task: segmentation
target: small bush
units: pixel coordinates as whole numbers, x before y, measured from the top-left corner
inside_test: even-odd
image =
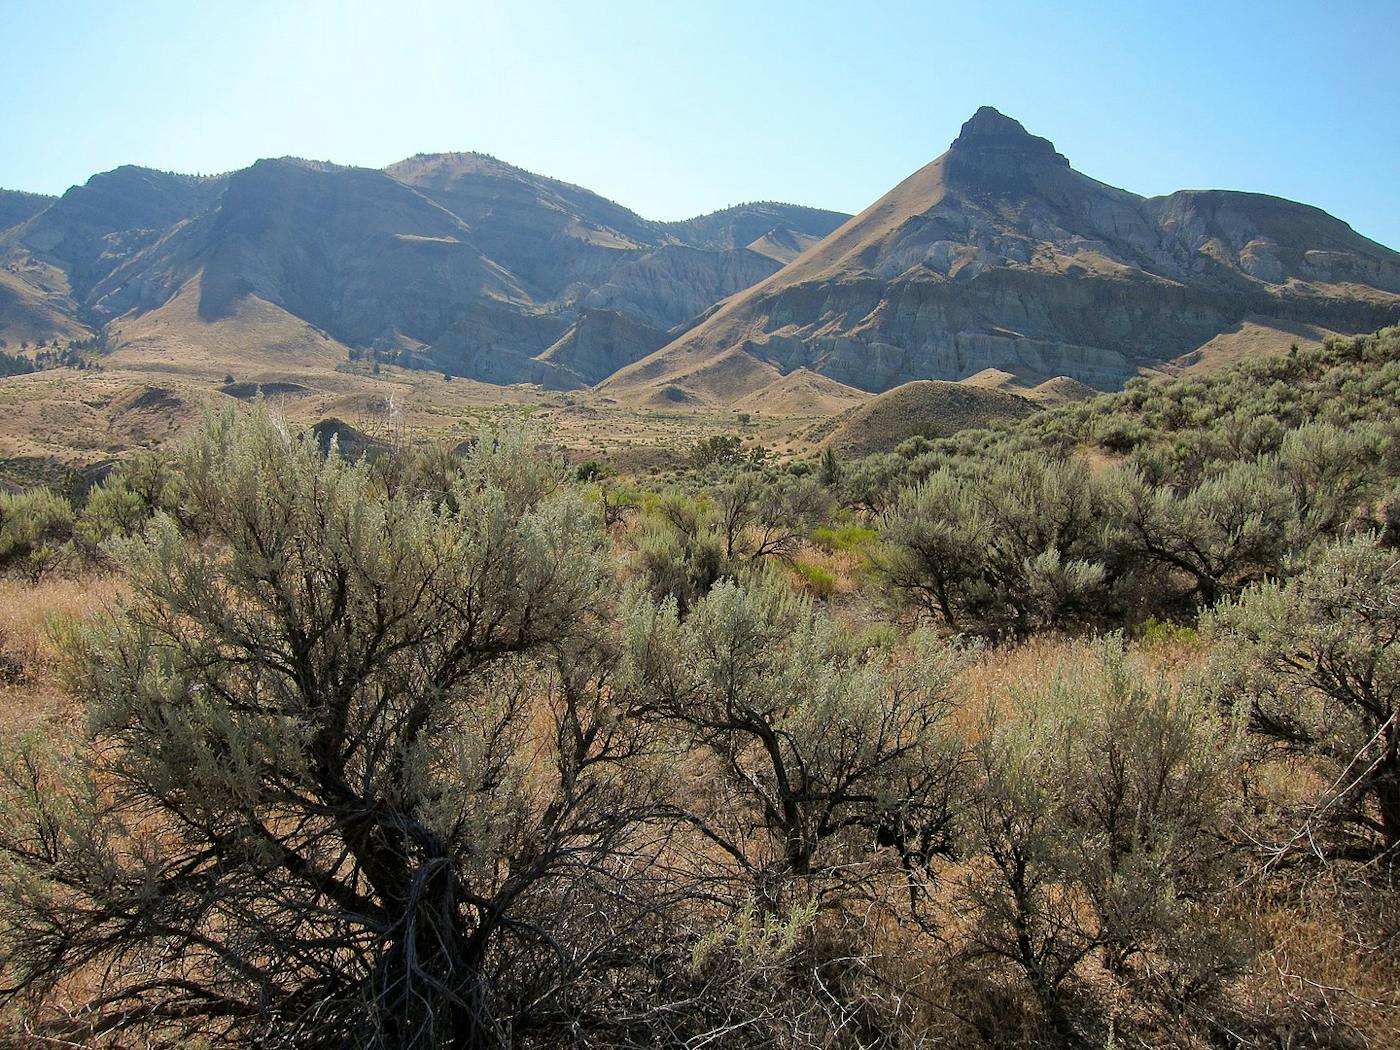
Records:
[[[837,576],[825,567],[812,563],[799,560],[792,563],[792,569],[799,579],[804,590],[813,596],[819,598],[828,598],[835,593],[837,585]]]
[[[31,582],[36,583],[48,572],[60,565],[70,552],[69,543],[73,537],[75,518],[71,504],[65,498],[47,490],[40,489],[18,494],[0,495],[0,568],[16,570]]]
[[[848,524],[837,526],[821,526],[812,530],[809,537],[813,544],[829,553],[858,551],[875,542],[878,537],[876,530],[862,525]]]
[[[1216,687],[1222,703],[1237,705],[1251,732],[1265,742],[1267,751],[1281,749],[1314,762],[1323,782],[1332,786],[1316,802],[1303,835],[1308,849],[1334,848],[1340,854],[1373,852],[1392,855],[1400,846],[1400,756],[1395,727],[1400,718],[1400,556],[1368,535],[1336,543],[1302,575],[1284,583],[1267,583],[1247,590],[1237,601],[1220,606],[1206,620]]]
[[[1018,704],[1014,717],[991,711],[975,748],[977,775],[971,798],[966,854],[979,858],[963,878],[964,901],[974,918],[974,956],[1000,960],[1022,974],[1062,1041],[1075,1042],[1063,986],[1094,953],[1112,976],[1143,996],[1175,1004],[1208,998],[1243,963],[1248,939],[1225,917],[1235,861],[1218,834],[1229,814],[1231,779],[1239,763],[1230,733],[1195,686],[1180,688],[1149,678],[1126,657],[1121,638],[1113,636],[1048,687]]]
[[[1198,645],[1200,641],[1199,633],[1192,627],[1160,620],[1154,616],[1150,616],[1137,627],[1136,638],[1141,644],[1151,647],[1159,647],[1175,644]]]
[[[578,481],[587,482],[599,480],[608,475],[609,471],[605,465],[598,461],[590,459],[578,465],[575,471],[575,476]]]

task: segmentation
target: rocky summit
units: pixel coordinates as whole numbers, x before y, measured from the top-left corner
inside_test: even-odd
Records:
[[[734,298],[668,345],[610,379],[603,389],[657,396],[678,386],[694,398],[728,401],[737,374],[749,382],[803,368],[874,393],[914,380],[961,380],[995,368],[1027,390],[1060,375],[1102,390],[1115,388],[1134,375],[1187,364],[1206,365],[1213,354],[1229,355],[1232,335],[1274,332],[1273,349],[1286,347],[1290,332],[1364,332],[1400,319],[1400,256],[1316,208],[1257,193],[1188,190],[1148,199],[1077,173],[1052,143],[988,106],[967,120],[948,150],[783,269]]]

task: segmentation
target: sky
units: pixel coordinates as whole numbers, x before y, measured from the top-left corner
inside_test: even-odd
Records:
[[[944,150],[977,106],[989,103],[1051,140],[1078,170],[1147,196],[1184,188],[1245,188],[1321,206],[1369,237],[1400,249],[1400,83],[1394,71],[1400,0],[1109,3],[767,2],[525,2],[223,0],[0,0],[0,34],[13,61],[0,114],[0,187],[55,193],[123,163],[204,174],[242,168],[259,157],[291,155],[378,167],[418,152],[473,150],[594,190],[653,219],[675,219],[761,198],[856,212]]]

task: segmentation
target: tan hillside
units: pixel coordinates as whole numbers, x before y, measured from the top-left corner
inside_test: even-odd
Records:
[[[1211,371],[1248,358],[1283,352],[1296,343],[1300,348],[1320,345],[1324,338],[1338,333],[1322,326],[1251,316],[1230,329],[1215,336],[1194,350],[1173,362],[1177,366],[1194,372]]]
[[[902,442],[912,437],[940,438],[950,436],[958,431],[1026,417],[1037,411],[1039,406],[1027,398],[1006,392],[961,384],[936,381],[915,381],[882,393],[846,414],[825,443],[842,455],[856,456],[892,450]]]
[[[1025,384],[1017,376],[1010,372],[1000,369],[989,367],[960,381],[965,385],[988,389],[1006,390],[1025,389]]]
[[[1100,391],[1068,376],[1059,376],[1048,380],[1023,393],[1024,395],[1047,407],[1083,400],[1096,396]]]
[[[837,414],[869,400],[870,395],[805,369],[799,369],[736,401],[733,407],[739,410],[778,416],[824,416]]]
[[[194,277],[168,301],[155,310],[122,317],[111,325],[110,340],[117,348],[105,358],[109,366],[210,380],[232,373],[238,381],[274,382],[296,377],[334,377],[336,367],[348,359],[347,348],[280,307],[255,296],[240,297],[230,305],[228,314],[211,319],[201,313],[203,275]]]
[[[202,418],[204,407],[216,401],[217,395],[199,385],[173,378],[145,383],[139,374],[58,369],[0,379],[0,478],[35,483],[26,464],[50,464],[39,475],[63,468],[79,470],[118,458],[136,448],[163,445],[179,438]]]
[[[25,342],[29,343],[86,339],[92,332],[76,318],[76,305],[69,292],[66,277],[60,269],[25,257],[16,257],[0,266],[0,338],[11,352]]]
[[[769,231],[749,244],[748,249],[785,265],[793,260],[821,239],[816,236],[799,232],[786,227],[780,227]]]

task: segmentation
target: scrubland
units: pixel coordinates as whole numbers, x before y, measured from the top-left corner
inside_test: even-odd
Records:
[[[1388,331],[1089,401],[875,456],[778,459],[739,435],[697,441],[685,468],[640,480],[604,461],[566,464],[538,428],[497,424],[458,450],[388,445],[356,461],[323,448],[263,406],[214,415],[178,448],[134,455],[75,506],[39,491],[0,498],[0,817],[0,993],[13,1046],[1380,1047],[1400,1045],[1400,756],[1400,420],[1400,331]]]

